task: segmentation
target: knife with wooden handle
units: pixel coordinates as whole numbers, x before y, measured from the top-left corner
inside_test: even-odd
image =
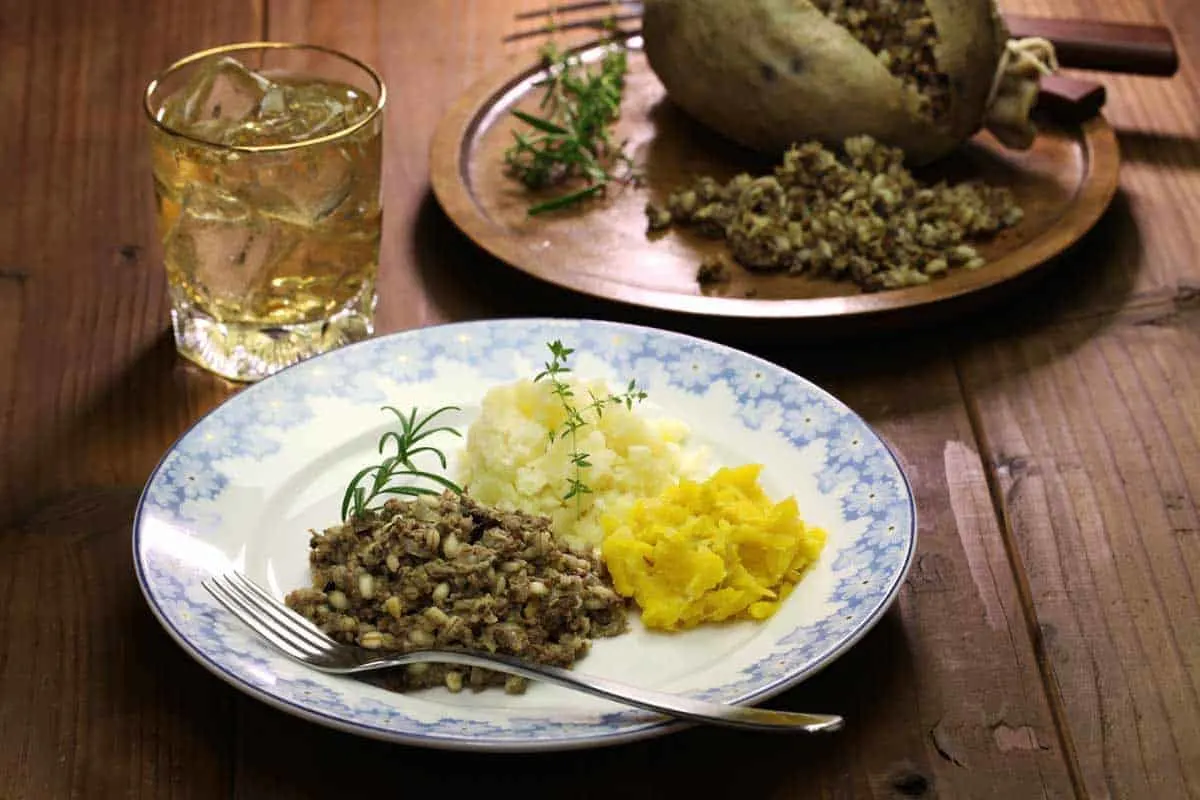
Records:
[[[1164,26],[1122,23],[1081,19],[1056,19],[1004,13],[1003,18],[1012,38],[1041,37],[1053,43],[1060,67],[1064,68],[1128,74],[1169,77],[1179,70],[1179,58],[1171,31]],[[1041,109],[1064,121],[1081,121],[1097,114],[1106,101],[1106,88],[1098,82],[1057,74],[1042,79],[1038,105]],[[554,6],[553,13],[560,15],[606,8],[611,10],[612,0],[579,0]],[[553,29],[559,31],[581,28],[602,29],[605,22],[600,18],[553,21]],[[620,22],[636,22],[640,17],[641,3],[631,2],[622,5],[626,12],[615,17]],[[542,27],[505,36],[506,41],[547,34],[551,28]],[[553,9],[547,8],[518,13],[517,20],[546,18]]]
[[[1170,76],[1178,70],[1179,59],[1170,30],[1164,26],[1121,23],[1080,19],[1057,19],[1002,13],[1003,19],[1013,38],[1040,37],[1053,43],[1062,67],[1131,74]],[[504,37],[506,42],[577,29],[605,30],[610,18],[620,24],[640,21],[642,4],[636,0],[615,3],[611,0],[576,0],[543,8],[524,11],[516,15],[517,20],[551,20],[537,27],[518,31]],[[581,12],[595,12],[601,10],[609,12],[601,16],[592,15],[573,19],[562,17]],[[614,5],[621,11],[614,14]]]
[[[1013,38],[1038,37],[1047,39],[1054,45],[1057,58],[1062,67],[1118,73],[1158,76],[1173,76],[1179,68],[1179,57],[1170,31],[1167,27],[1072,19],[1033,18],[1021,15],[1005,14],[1004,19]]]

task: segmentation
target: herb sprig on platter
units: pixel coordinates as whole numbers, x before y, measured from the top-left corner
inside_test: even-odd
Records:
[[[627,51],[614,26],[597,70],[587,69],[578,54],[562,51],[552,40],[539,50],[547,77],[536,85],[544,90],[539,105],[540,115],[514,109],[511,114],[529,126],[529,131],[513,131],[514,143],[505,153],[505,161],[510,175],[531,189],[536,190],[563,184],[575,178],[584,178],[585,186],[528,207],[528,214],[532,216],[568,207],[603,192],[614,182],[628,183],[637,179],[637,170],[621,144],[614,143],[610,129],[618,118],[628,69]]]

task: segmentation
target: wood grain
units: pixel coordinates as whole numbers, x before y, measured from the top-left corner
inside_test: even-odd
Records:
[[[231,0],[175,9],[159,8],[145,16],[114,1],[80,7],[65,0],[38,4],[10,3],[0,13],[6,67],[0,79],[15,125],[2,125],[12,146],[0,150],[0,169],[19,190],[0,194],[0,296],[6,309],[19,301],[20,327],[0,351],[7,411],[1,419],[0,527],[20,517],[52,493],[122,481],[137,485],[170,442],[196,414],[229,391],[219,380],[180,367],[174,359],[156,362],[148,376],[140,358],[169,327],[164,282],[153,229],[152,196],[140,103],[141,90],[156,70],[194,48],[217,41],[256,37],[257,13],[248,3]],[[8,52],[17,53],[24,69],[8,69]]]
[[[1091,73],[1070,73],[1103,82],[1109,91],[1104,113],[1117,131],[1122,154],[1120,200],[1084,247],[1091,266],[1075,300],[1055,313],[1092,315],[1115,313],[1128,303],[1141,303],[1153,299],[1168,304],[1180,288],[1179,273],[1193,269],[1194,255],[1188,210],[1196,204],[1195,185],[1189,179],[1200,162],[1200,78],[1194,3],[1169,1],[1161,9],[1154,0],[1003,0],[1004,10],[1046,17],[1079,17],[1139,23],[1170,23],[1182,59],[1179,73],[1172,79]],[[1096,240],[1104,240],[1121,251],[1110,258],[1100,250],[1086,250]]]
[[[5,560],[22,568],[0,570],[0,699],[0,798],[213,798],[223,792],[231,778],[231,762],[225,740],[232,699],[172,642],[149,611],[132,576],[128,524],[137,498],[136,490],[106,489],[76,492],[57,498],[20,528],[0,534]]]
[[[1027,575],[1030,609],[1050,687],[1087,797],[1200,796],[1200,699],[1200,625],[1197,620],[1200,555],[1196,535],[1200,482],[1200,385],[1191,377],[1200,358],[1200,270],[1194,257],[1200,242],[1193,220],[1200,214],[1200,127],[1198,123],[1195,9],[1188,3],[1088,3],[1079,11],[1134,21],[1171,20],[1183,59],[1178,77],[1170,81],[1110,77],[1108,113],[1120,132],[1124,157],[1122,196],[1096,246],[1086,249],[1088,264],[1066,275],[1045,315],[963,350],[958,359],[1009,538]],[[1029,13],[1051,12],[1050,3],[1021,3]],[[1053,13],[1073,14],[1076,10],[1055,2]]]
[[[555,797],[566,784],[580,797],[1200,797],[1200,628],[1198,610],[1200,499],[1200,226],[1200,20],[1190,0],[1004,0],[1011,12],[1168,24],[1183,60],[1173,80],[1078,73],[1104,82],[1124,159],[1120,194],[1102,223],[1039,282],[983,316],[927,331],[839,344],[784,335],[751,343],[756,351],[826,385],[867,417],[900,452],[916,488],[922,524],[919,560],[896,607],[873,633],[828,670],[775,702],[794,709],[835,707],[852,721],[846,733],[829,739],[762,738],[705,730],[610,750],[532,758],[492,758],[422,751],[368,742],[291,719],[239,694],[191,663],[155,622],[138,593],[129,562],[129,527],[138,489],[170,441],[233,388],[179,361],[170,342],[139,106],[140,89],[153,70],[196,48],[264,35],[336,45],[381,67],[392,91],[386,145],[386,225],[380,322],[384,331],[467,318],[538,314],[587,315],[678,327],[670,319],[575,296],[513,272],[478,250],[447,221],[428,191],[429,145],[438,119],[468,85],[536,42],[500,44],[514,11],[541,1],[475,2],[320,0],[258,4],[244,0],[166,3],[0,0],[0,94],[8,119],[0,128],[0,166],[10,187],[0,195],[0,554],[0,798],[321,797],[403,791],[449,797],[516,790]],[[729,340],[728,330],[691,330]]]
[[[1017,341],[983,344],[964,355],[966,386],[977,404],[985,451],[1004,505],[1004,521],[1026,567],[1039,637],[1067,718],[1090,795],[1196,797],[1200,790],[1200,638],[1196,612],[1200,602],[1200,507],[1200,386],[1194,366],[1200,356],[1200,309],[1194,301],[1168,315],[1137,313],[1098,330],[1081,322],[1062,324]]]
[[[0,554],[0,798],[213,797],[224,791],[232,774],[228,748],[221,744],[231,704],[207,675],[178,650],[150,615],[131,574],[129,524],[141,482],[168,442],[221,390],[213,379],[182,373],[171,349],[156,346],[167,326],[162,275],[154,254],[150,184],[145,167],[139,92],[154,71],[185,52],[223,39],[256,37],[257,13],[249,3],[219,0],[186,8],[165,4],[52,0],[38,3],[0,2],[0,97],[7,117],[0,129],[0,167],[8,187],[0,196]]]

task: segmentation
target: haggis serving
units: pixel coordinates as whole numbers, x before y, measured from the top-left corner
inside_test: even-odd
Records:
[[[314,587],[290,592],[285,601],[338,641],[370,648],[405,652],[433,647],[460,647],[513,655],[544,664],[568,667],[588,651],[590,637],[614,636],[627,629],[625,601],[604,584],[602,564],[594,554],[574,551],[554,540],[548,518],[486,508],[468,497],[448,492],[409,501],[389,500],[383,507],[311,536],[309,555]],[[511,694],[524,691],[525,679],[481,669],[421,663],[403,669],[398,688],[412,689],[443,685],[452,691],[502,684]]]

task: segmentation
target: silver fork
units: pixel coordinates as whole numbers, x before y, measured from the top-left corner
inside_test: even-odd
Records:
[[[789,712],[709,702],[625,685],[608,679],[585,675],[556,667],[537,664],[501,654],[453,649],[429,649],[407,653],[383,652],[337,643],[310,621],[291,609],[242,574],[234,572],[204,580],[201,584],[231,613],[291,659],[321,671],[338,674],[351,674],[423,662],[449,663],[465,666],[486,668],[567,687],[620,703],[680,719],[737,728],[770,731],[826,732],[839,730],[845,724],[841,716]]]

